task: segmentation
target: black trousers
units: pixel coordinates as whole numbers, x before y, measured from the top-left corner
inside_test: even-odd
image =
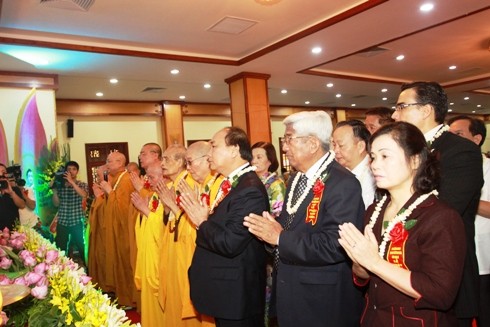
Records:
[[[231,320],[225,319],[215,318],[216,327],[264,327],[264,314],[260,314],[241,320]]]
[[[478,327],[490,327],[490,274],[485,275],[480,275],[480,294],[479,311],[479,315],[477,319]]]

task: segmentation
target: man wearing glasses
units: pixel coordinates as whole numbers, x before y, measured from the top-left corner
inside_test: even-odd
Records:
[[[467,243],[467,252],[462,281],[454,307],[457,316],[461,327],[467,327],[471,326],[473,318],[478,315],[479,274],[474,241],[475,231],[474,222],[479,202],[480,192],[483,185],[482,158],[478,145],[449,132],[449,127],[443,123],[448,110],[447,95],[439,84],[434,82],[414,82],[409,84],[403,84],[393,117],[397,121],[403,121],[411,123],[418,127],[424,134],[429,146],[440,162],[441,180],[439,190],[439,197],[458,211],[464,221]]]

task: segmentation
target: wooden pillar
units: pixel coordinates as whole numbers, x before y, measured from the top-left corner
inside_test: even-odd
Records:
[[[162,120],[163,131],[162,140],[165,140],[165,144],[163,144],[163,149],[165,149],[172,144],[179,144],[185,146],[184,141],[183,121],[182,108],[181,104],[171,104],[166,103],[162,104],[163,109]]]
[[[259,141],[271,142],[271,130],[267,82],[271,75],[255,73],[243,72],[225,80],[229,85],[232,125],[239,127],[246,131],[249,137],[251,145]]]

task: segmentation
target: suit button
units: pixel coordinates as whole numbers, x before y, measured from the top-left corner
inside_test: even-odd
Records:
[[[373,306],[374,310],[378,309],[377,308],[376,305]]]
[[[377,284],[375,282],[374,287],[377,288]]]

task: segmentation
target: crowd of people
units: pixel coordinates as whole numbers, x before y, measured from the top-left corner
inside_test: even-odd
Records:
[[[366,112],[366,121],[346,120],[334,126],[326,111],[307,111],[294,113],[284,119],[285,130],[281,146],[294,171],[286,182],[278,172],[279,164],[274,146],[267,142],[250,143],[246,133],[238,127],[227,127],[216,132],[209,142],[199,141],[186,147],[171,144],[164,152],[156,142],[143,145],[139,155],[140,168],[119,152],[110,153],[105,164],[97,169],[98,177],[92,188],[95,198],[90,208],[88,273],[103,291],[114,295],[120,305],[139,308],[142,326],[216,326],[220,327],[291,326],[374,326],[471,326],[475,318],[479,327],[489,326],[490,288],[490,160],[481,154],[480,148],[486,137],[486,128],[481,120],[467,116],[452,117],[446,124],[447,97],[441,86],[433,82],[416,82],[403,85],[395,109],[374,108]],[[62,186],[54,189],[53,201],[59,208],[56,244],[66,250],[69,239],[77,247],[83,247],[83,226],[79,209],[88,192],[87,184],[77,180],[78,163],[69,161]],[[33,207],[25,192],[10,184],[1,190],[2,225],[13,224],[16,210]],[[6,167],[0,164],[0,176],[6,175]]]

